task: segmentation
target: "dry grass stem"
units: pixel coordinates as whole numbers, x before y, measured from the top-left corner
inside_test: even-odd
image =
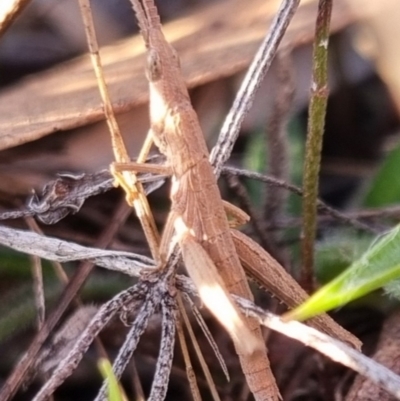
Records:
[[[196,320],[202,330],[210,345],[218,361],[225,376],[227,381],[230,381],[230,377],[228,369],[223,357],[206,323],[199,310],[195,304],[192,300],[186,293],[181,293],[189,305]],[[211,379],[211,375],[207,365],[205,363],[204,358],[200,358],[200,354],[197,352],[198,344],[196,340],[196,344],[192,339],[192,342],[195,348],[197,354],[202,365],[203,371],[208,382],[208,375]],[[187,327],[191,339],[195,338],[193,330],[191,326],[187,325]],[[185,319],[190,323],[186,314]]]
[[[113,109],[103,71],[92,14],[90,8],[90,4],[89,0],[78,0],[79,2],[92,63],[100,93],[103,103],[105,115],[111,137],[112,147],[116,162],[127,163],[131,161],[121,134]],[[126,193],[127,202],[134,207],[143,229],[152,255],[155,260],[158,260],[159,254],[159,248],[160,237],[143,187],[134,172],[130,171],[126,171],[122,173],[113,172],[115,182],[123,188]],[[147,154],[141,152],[138,162],[141,163],[145,161]],[[145,145],[145,150],[149,149],[147,141]]]
[[[202,401],[195,373],[191,361],[188,347],[184,332],[182,322],[182,318],[185,325],[188,326],[186,312],[181,298],[181,294],[178,293],[177,300],[179,307],[180,315],[176,322],[176,329],[179,341],[180,346],[184,361],[186,374],[189,384],[191,393],[194,401]],[[197,339],[194,340],[197,342]]]
[[[206,380],[209,389],[212,397],[214,401],[219,401],[220,399],[213,377],[207,364],[202,353],[198,343],[189,320],[187,314],[183,315],[188,333],[191,340]],[[204,333],[208,332],[209,336],[206,334],[207,338],[214,350],[225,374],[226,366],[224,367],[224,362],[211,335],[211,333],[209,333],[204,321],[200,315],[200,320],[204,322],[200,325],[203,330]],[[182,294],[186,300],[192,306],[193,302],[187,294],[183,292]],[[215,344],[215,348],[214,348],[213,344]],[[205,329],[203,329],[204,325]],[[199,315],[201,314],[198,312]]]

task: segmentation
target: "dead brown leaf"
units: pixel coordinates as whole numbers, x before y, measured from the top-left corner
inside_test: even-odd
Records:
[[[172,42],[181,56],[184,73],[189,87],[197,86],[233,74],[244,69],[250,62],[271,21],[278,6],[279,1],[249,0],[245,2],[239,0],[225,0],[193,11],[188,15],[164,26],[167,39]],[[103,119],[103,113],[96,83],[89,58],[85,56],[63,64],[51,70],[28,78],[13,87],[3,91],[0,97],[0,150],[26,143],[58,131],[78,127]],[[143,74],[143,46],[139,38],[135,36],[103,49],[102,54],[105,71],[116,112],[121,113],[147,102],[147,86]],[[285,41],[294,46],[310,41],[313,35],[316,4],[315,0],[304,1],[289,28]],[[337,0],[335,4],[332,26],[333,31],[340,29],[354,21],[356,17],[348,8],[348,3],[354,3],[354,0]]]

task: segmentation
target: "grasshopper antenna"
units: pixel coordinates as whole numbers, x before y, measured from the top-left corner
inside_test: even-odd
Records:
[[[140,0],[131,0],[131,3],[134,10],[140,31],[143,37],[145,42],[146,48],[149,48],[149,31],[148,14],[147,12],[148,8],[148,4],[145,9]],[[159,18],[157,13],[158,21],[159,24],[160,22]]]

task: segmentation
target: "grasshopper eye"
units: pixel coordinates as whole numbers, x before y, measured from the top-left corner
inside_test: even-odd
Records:
[[[146,75],[148,79],[150,82],[154,82],[160,79],[162,74],[162,70],[160,57],[158,53],[158,52],[153,49],[152,49],[148,52],[146,70]]]

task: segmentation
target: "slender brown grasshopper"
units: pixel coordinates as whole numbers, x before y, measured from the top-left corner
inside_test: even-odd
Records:
[[[248,274],[291,307],[307,299],[307,295],[286,271],[260,247],[243,234],[230,229],[225,210],[236,209],[223,203],[209,159],[209,155],[197,116],[190,102],[189,95],[181,73],[178,55],[166,40],[162,32],[160,20],[153,0],[132,0],[133,5],[147,50],[147,65],[146,70],[150,91],[150,113],[151,127],[141,159],[150,148],[149,144],[152,140],[166,157],[167,163],[163,167],[138,163],[115,163],[113,168],[128,195],[130,185],[125,183],[122,175],[128,171],[143,172],[161,172],[172,176],[171,209],[161,241],[157,258],[161,264],[166,261],[173,244],[179,244],[187,271],[196,285],[204,303],[225,327],[232,338],[250,389],[257,400],[279,400],[279,394],[269,363],[259,324],[241,314],[231,299],[229,292],[253,300],[242,263]],[[314,320],[316,327],[356,346],[360,343],[326,315]]]

